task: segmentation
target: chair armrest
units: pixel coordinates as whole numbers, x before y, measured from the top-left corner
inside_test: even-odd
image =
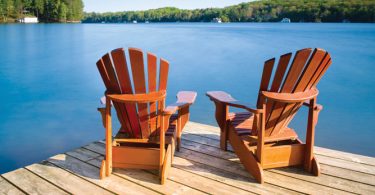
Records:
[[[111,100],[115,102],[128,103],[144,103],[160,101],[166,97],[166,92],[164,91],[156,91],[158,92],[154,92],[139,94],[108,94],[107,97],[108,98]]]
[[[282,93],[274,92],[262,91],[261,94],[267,98],[275,101],[289,103],[296,103],[301,102],[301,103],[314,98],[315,97],[319,94],[319,91],[315,88],[312,89],[308,91],[292,93]]]
[[[216,102],[225,104],[226,105],[238,108],[241,108],[246,110],[255,114],[260,113],[264,112],[263,111],[262,109],[255,109],[255,105],[253,108],[249,106],[246,106],[249,104],[241,102],[235,99],[229,94],[223,91],[210,91],[205,94],[211,99],[211,100]]]
[[[317,110],[321,111],[323,108],[323,106],[319,104],[316,104],[314,109]],[[310,102],[308,101],[306,101],[302,104],[305,106],[310,107]]]
[[[192,91],[181,91],[177,93],[177,101],[174,103],[166,107],[163,112],[165,115],[169,115],[173,114],[178,111],[178,110],[187,106],[189,106],[194,103],[197,95],[197,93]]]

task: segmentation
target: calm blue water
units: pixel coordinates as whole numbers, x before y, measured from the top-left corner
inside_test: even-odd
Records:
[[[281,24],[277,23],[261,24],[140,24],[136,25],[114,24],[68,24],[0,25],[0,82],[1,90],[0,103],[0,173],[44,159],[55,154],[67,151],[104,137],[99,114],[96,110],[99,104],[99,99],[103,93],[104,87],[96,68],[95,63],[104,53],[119,47],[136,47],[152,52],[169,60],[171,64],[168,97],[168,102],[173,102],[177,90],[196,90],[199,95],[192,109],[192,121],[214,124],[214,106],[203,93],[209,90],[224,90],[230,92],[235,98],[248,102],[255,102],[263,63],[267,59],[291,51],[307,47],[322,47],[331,53],[333,63],[319,85],[320,94],[317,101],[325,107],[321,113],[316,134],[316,145],[336,149],[367,155],[375,156],[374,136],[375,104],[375,24]],[[303,109],[292,125],[304,137],[307,110]]]

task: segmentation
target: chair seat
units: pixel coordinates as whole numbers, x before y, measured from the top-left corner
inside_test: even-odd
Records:
[[[175,139],[176,135],[176,125],[178,116],[177,114],[173,114],[170,118],[169,124],[169,128],[168,129],[165,133],[166,139],[165,137],[166,143],[166,144],[170,144],[172,141],[172,139]],[[127,133],[122,130],[118,130],[120,131],[116,134],[115,139],[131,139],[131,138],[128,133]],[[158,143],[159,141],[159,136],[155,135],[157,136],[152,136],[151,138],[146,141],[149,143]],[[135,143],[137,139],[134,139]]]
[[[256,132],[254,132],[253,128],[253,124],[254,116],[252,113],[248,112],[239,112],[235,113],[229,113],[229,116],[230,126],[233,127],[238,136],[242,137],[245,140],[256,140]],[[266,142],[271,142],[287,140],[296,140],[298,137],[297,133],[292,129],[288,127],[286,127],[281,132],[277,134],[273,134],[270,136],[266,136],[265,139]]]

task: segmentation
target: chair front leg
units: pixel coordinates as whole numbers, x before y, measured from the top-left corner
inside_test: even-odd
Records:
[[[265,118],[266,108],[266,104],[263,104],[263,112],[255,115],[256,124],[258,141],[257,146],[256,155],[259,162],[261,166],[263,166],[264,160],[263,161],[264,155],[264,151],[263,153],[264,148],[264,144],[265,128]]]
[[[306,171],[311,172],[312,170],[312,165],[314,156],[313,152],[315,135],[315,126],[317,122],[318,112],[321,111],[315,108],[316,104],[316,97],[314,98],[310,100],[310,104],[308,116],[307,131],[306,135],[305,160],[304,167]]]
[[[112,130],[111,111],[111,102],[109,98],[107,98],[106,101],[105,120],[106,136],[106,161],[105,165],[106,169],[106,176],[109,176],[112,172]]]
[[[221,130],[220,135],[220,145],[221,149],[227,151],[228,130],[228,119],[229,107],[225,104],[219,102],[215,102],[216,109],[215,112],[215,117],[218,124]]]

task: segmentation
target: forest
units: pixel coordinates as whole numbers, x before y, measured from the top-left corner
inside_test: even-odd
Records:
[[[44,22],[79,22],[83,17],[83,4],[82,0],[0,0],[0,23],[14,22],[18,19],[27,16],[34,16],[38,17],[39,21]]]
[[[89,23],[122,23],[135,21],[140,22],[210,22],[214,18],[219,18],[224,22],[277,22],[284,18],[290,18],[292,22],[360,22],[373,23],[375,20],[375,0],[259,0],[227,7],[223,8],[214,8],[187,10],[170,7],[140,11],[129,11],[119,12],[97,13],[93,12],[85,13],[82,22]]]

